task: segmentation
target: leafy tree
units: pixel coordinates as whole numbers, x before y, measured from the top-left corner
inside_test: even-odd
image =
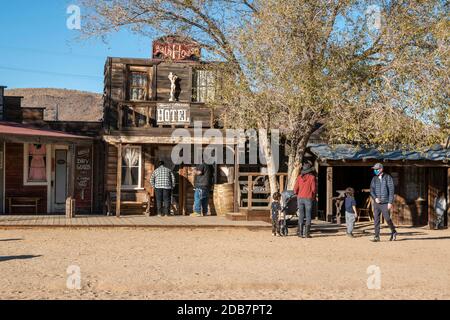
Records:
[[[124,27],[147,36],[172,33],[192,38],[201,44],[210,58],[225,62],[215,65],[222,77],[221,103],[226,106],[226,117],[234,126],[260,129],[268,164],[272,192],[278,188],[274,175],[275,165],[267,142],[270,128],[281,128],[287,139],[289,150],[289,187],[293,185],[300,169],[309,139],[319,123],[323,124],[330,143],[352,143],[388,149],[395,148],[418,149],[443,140],[450,134],[449,87],[449,38],[448,5],[446,1],[334,0],[127,0],[99,1],[83,0],[88,9],[86,35],[105,35]]]

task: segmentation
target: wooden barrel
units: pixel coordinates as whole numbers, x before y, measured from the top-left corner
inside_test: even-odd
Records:
[[[224,184],[218,184],[214,186],[214,190],[213,195],[214,205],[216,212],[218,216],[223,216],[227,213],[234,212],[234,183],[226,183]]]

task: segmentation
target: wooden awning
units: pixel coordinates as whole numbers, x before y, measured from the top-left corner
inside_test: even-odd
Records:
[[[215,145],[217,144],[230,145],[235,145],[245,142],[246,138],[244,137],[231,136],[227,137],[224,130],[214,129],[218,135],[211,135],[205,134],[205,129],[197,136],[192,128],[187,129],[177,128],[179,129],[160,128],[156,128],[152,130],[147,130],[115,133],[108,135],[103,135],[103,140],[110,144],[191,144]],[[172,134],[174,130],[180,130],[180,134]]]
[[[30,125],[11,122],[0,121],[0,139],[10,142],[23,143],[21,142],[38,143],[59,143],[63,142],[76,143],[88,143],[93,140],[91,137],[71,134],[61,131],[54,130],[34,127]]]

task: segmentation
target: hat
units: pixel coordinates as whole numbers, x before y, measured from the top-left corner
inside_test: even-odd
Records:
[[[307,162],[303,164],[301,172],[302,175],[313,172],[314,170],[314,169],[310,163],[308,162]]]
[[[383,169],[384,167],[381,163],[377,163],[371,168],[376,170]]]

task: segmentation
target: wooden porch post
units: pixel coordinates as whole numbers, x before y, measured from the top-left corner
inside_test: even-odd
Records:
[[[450,184],[450,168],[447,168],[447,227],[449,226],[450,222],[449,218],[450,218]]]
[[[74,202],[75,187],[75,183],[76,149],[76,145],[72,143],[69,147],[69,151],[70,159],[68,171],[69,171],[68,182],[68,192],[66,202],[66,218],[73,218],[74,216],[75,207]]]
[[[239,198],[238,200],[240,190],[239,179],[239,159],[238,144],[236,144],[234,149],[235,153],[234,162],[235,160],[234,167],[234,212],[239,212]]]
[[[316,186],[316,195],[318,199],[319,189],[319,172],[320,168],[319,163],[316,158],[314,164],[316,175],[316,182],[315,180]],[[320,199],[318,200],[315,199],[314,204],[314,215],[315,219],[319,220],[318,212],[319,202]]]
[[[253,194],[253,177],[252,175],[248,175],[248,186],[247,201],[247,205],[249,212],[250,212],[252,208]]]
[[[329,166],[326,169],[326,219],[328,222],[332,222],[333,210],[333,167]]]
[[[119,143],[117,147],[118,148],[117,159],[117,174],[116,195],[116,217],[120,217],[121,203],[121,196],[122,176],[122,143]]]

